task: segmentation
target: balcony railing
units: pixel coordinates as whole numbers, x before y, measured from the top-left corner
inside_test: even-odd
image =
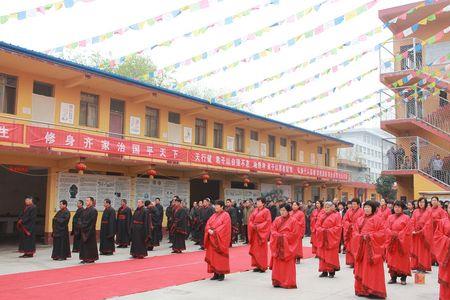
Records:
[[[383,74],[408,70],[417,70],[422,68],[423,62],[423,51],[422,41],[416,38],[407,38],[405,39],[395,40],[382,44],[379,50],[380,72]]]
[[[384,139],[382,145],[384,171],[419,171],[426,174],[434,179],[447,186],[450,187],[450,151],[444,149],[420,137],[415,136],[413,137],[401,137]]]
[[[397,100],[394,106],[386,104],[385,97],[392,97],[383,91],[380,94],[381,120],[384,121],[406,119],[413,119],[421,121],[431,126],[448,134],[450,134],[450,106],[448,100],[438,95],[430,97],[429,95],[429,91],[423,90],[417,90],[410,88],[403,88],[400,90],[394,90],[401,99],[402,100]]]

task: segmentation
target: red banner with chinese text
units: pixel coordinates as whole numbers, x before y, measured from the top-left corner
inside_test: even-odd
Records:
[[[15,124],[0,122],[0,142],[2,142],[23,143],[23,136],[24,126],[20,124]]]

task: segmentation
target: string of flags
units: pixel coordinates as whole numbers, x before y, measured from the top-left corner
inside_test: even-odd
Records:
[[[46,53],[50,53],[54,54],[63,53],[64,49],[74,49],[82,47],[87,47],[124,34],[131,30],[135,31],[142,30],[146,27],[150,27],[158,23],[166,21],[171,20],[179,16],[183,13],[190,12],[194,12],[209,8],[212,4],[217,3],[224,1],[225,0],[200,0],[200,1],[172,10],[136,23],[132,24],[128,26],[122,27],[109,32],[91,37],[86,39],[74,42],[45,51]]]
[[[362,14],[374,6],[379,0],[373,0],[352,10],[332,20],[322,24],[308,31],[302,33],[280,44],[268,48],[251,56],[251,60],[259,59],[259,58],[267,56],[271,52],[276,53],[285,47],[292,47],[300,41],[314,37],[333,27],[337,26]],[[213,53],[226,50],[232,48],[238,47],[240,44],[238,41],[235,45],[236,40],[227,43],[214,49],[173,64],[166,66],[148,74],[142,79],[147,79],[161,76],[168,72],[173,71],[183,66],[189,65],[196,62],[207,59],[209,52]],[[262,33],[269,30],[270,26],[258,30]],[[177,84],[174,88],[182,89],[185,86],[182,84]],[[220,69],[225,70],[225,67]],[[236,64],[239,64],[239,60]]]
[[[62,9],[72,8],[79,3],[86,3],[93,2],[96,0],[65,0],[46,4],[26,10],[21,11],[12,13],[5,15],[0,15],[0,24],[4,24],[11,20],[17,20],[19,21],[38,16],[44,15],[51,11],[58,11]]]
[[[239,19],[268,6],[276,4],[277,6],[279,4],[279,0],[271,0],[266,3],[258,5],[240,12],[231,16],[228,16],[221,20],[201,27],[178,36],[151,46],[115,59],[110,60],[109,63],[112,66],[122,63],[129,57],[138,53],[142,53],[147,50],[153,50],[158,47],[167,47],[172,45],[177,39],[185,37],[196,37],[206,33],[209,29],[224,26],[231,25]],[[246,36],[227,43],[212,50],[202,53],[201,57],[205,56],[205,59],[222,51],[225,51],[232,48],[227,46],[232,43],[237,47],[248,41],[253,40],[257,37],[261,36],[274,28],[286,23],[291,23],[299,20],[308,15],[314,11],[318,11],[322,5],[328,2],[334,3],[341,0],[325,0],[318,4],[311,6],[275,23],[268,27],[263,28],[251,33]],[[199,55],[195,55],[193,61],[200,60]]]
[[[346,131],[360,126],[369,121],[374,120],[374,119],[383,116],[381,115],[396,107],[396,105],[392,105],[392,106],[382,109],[378,112],[375,113],[371,115],[367,118],[361,121],[338,131],[336,132],[338,133],[342,133]]]

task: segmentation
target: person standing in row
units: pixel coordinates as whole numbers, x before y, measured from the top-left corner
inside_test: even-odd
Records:
[[[96,225],[98,214],[97,210],[95,208],[95,199],[92,197],[88,197],[86,200],[86,208],[83,212],[81,216],[81,237],[80,250],[79,257],[82,263],[94,263],[99,258],[98,253],[96,234]]]
[[[332,278],[335,276],[335,272],[340,270],[339,255],[339,248],[342,230],[342,223],[341,216],[335,211],[333,202],[326,202],[324,205],[324,213],[320,215],[316,223],[317,254],[319,261],[319,272],[322,272],[319,277],[328,277]]]
[[[360,207],[360,201],[357,197],[351,200],[351,208],[347,210],[343,220],[344,244],[346,251],[346,264],[350,266],[350,267],[354,267],[354,252],[358,249],[352,249],[352,242],[354,226],[359,218],[364,215],[364,211]]]
[[[237,209],[234,207],[231,199],[227,199],[226,202],[226,204],[225,211],[230,215],[232,227],[231,239],[230,246],[231,247],[233,243],[237,241],[238,227],[238,222]]]
[[[406,285],[406,277],[411,276],[410,255],[411,241],[412,227],[410,218],[404,213],[405,205],[402,201],[395,201],[394,206],[394,214],[389,216],[386,222],[386,260],[391,279],[388,283],[393,284],[397,283],[397,278],[400,277],[402,285]]]
[[[72,252],[77,253],[80,251],[81,235],[81,216],[84,210],[83,204],[84,206],[84,204],[83,200],[78,200],[77,203],[77,209],[72,219],[72,229],[71,234],[73,237],[73,248]]]
[[[261,197],[257,199],[256,207],[251,214],[248,221],[248,235],[250,247],[249,249],[249,253],[251,257],[251,266],[254,267],[254,272],[264,273],[268,267],[268,238],[270,233],[271,225],[272,221],[270,212],[265,206],[266,199]]]
[[[198,237],[199,237],[198,228],[198,202],[194,201],[190,210],[189,215],[189,222],[191,230],[191,240],[197,245],[199,244]]]
[[[445,210],[441,207],[440,206],[439,198],[437,196],[433,196],[432,198],[431,196],[431,210],[430,208],[432,220],[433,234],[441,220],[447,218],[447,214]],[[432,264],[433,266],[437,265],[436,257],[435,256],[433,252],[432,253]]]
[[[115,243],[114,238],[116,230],[116,214],[115,210],[111,206],[111,199],[104,199],[104,210],[102,215],[100,231],[100,255],[112,255],[115,251]]]
[[[418,209],[414,210],[411,220],[412,224],[412,236],[411,259],[411,269],[424,273],[431,270],[431,263],[432,257],[431,257],[433,234],[433,229],[431,211],[427,207],[427,199],[421,196],[418,200]]]
[[[37,211],[36,207],[33,203],[33,196],[26,196],[24,202],[25,202],[25,206],[22,212],[19,217],[17,224],[17,228],[19,233],[19,252],[24,254],[20,258],[29,258],[33,257],[36,251],[35,236],[35,231]]]
[[[377,212],[378,216],[382,218],[384,222],[386,222],[389,216],[393,214],[392,213],[391,209],[388,208],[386,200],[383,197],[380,201],[380,205],[377,210]]]
[[[214,209],[211,205],[210,200],[209,198],[205,198],[203,201],[203,208],[200,209],[199,214],[199,225],[200,238],[199,236],[200,242],[200,250],[204,250],[204,241],[206,232],[205,231],[206,226],[207,222],[212,215],[213,215],[215,210]]]
[[[291,214],[296,220],[298,224],[299,228],[299,235],[297,248],[296,255],[296,264],[300,263],[301,258],[303,258],[303,249],[302,240],[305,234],[306,225],[305,220],[305,215],[301,209],[300,208],[300,203],[295,201],[292,205],[292,210]]]
[[[149,251],[153,251],[154,247],[156,247],[160,245],[158,226],[159,226],[161,217],[160,212],[156,207],[154,202],[149,202],[148,205],[146,200],[148,214],[149,236],[147,243],[148,252]]]
[[[70,218],[70,212],[67,208],[67,200],[60,200],[60,209],[53,218],[52,223],[52,229],[53,247],[51,256],[53,260],[65,260],[71,257],[70,245],[69,234],[68,226]]]
[[[315,204],[315,209],[312,213],[310,218],[310,222],[311,234],[310,242],[312,245],[312,253],[315,254],[317,253],[316,237],[315,232],[315,226],[320,214],[322,213],[323,207],[323,202],[319,201],[316,201]]]
[[[354,266],[355,292],[356,296],[371,297],[377,297],[385,299],[387,295],[385,282],[383,262],[385,235],[384,221],[376,215],[377,203],[370,200],[365,202],[364,207],[364,216],[360,217],[354,225],[353,233],[352,246],[355,262]]]
[[[173,210],[174,202],[175,201],[171,200],[169,205],[166,209],[166,212],[165,212],[167,220],[167,228],[166,228],[168,233],[169,243],[173,243],[173,237],[171,232],[173,216]]]
[[[242,230],[242,234],[244,242],[244,244],[248,244],[249,243],[248,230],[248,223],[250,215],[252,214],[253,208],[249,200],[245,200],[243,204],[242,215],[243,213]]]
[[[214,274],[211,280],[224,281],[225,275],[230,273],[229,254],[229,245],[231,238],[231,219],[228,213],[224,212],[225,205],[223,201],[219,200],[215,202],[215,212],[208,220],[205,226],[204,243],[206,251],[205,256],[205,261],[207,264],[207,272]]]
[[[173,205],[173,217],[172,224],[170,230],[173,238],[172,253],[182,253],[183,250],[186,250],[185,240],[188,233],[187,231],[188,229],[188,215],[186,209],[182,205],[182,200],[178,196],[174,196],[172,201]]]
[[[160,242],[161,242],[163,237],[162,230],[162,225],[164,213],[164,209],[162,205],[160,203],[160,198],[156,197],[158,198],[155,198],[155,207],[158,211],[159,221],[156,227],[155,226],[156,235],[159,241]]]
[[[290,216],[291,206],[288,204],[280,204],[280,216],[276,218],[272,224],[271,231],[270,242],[271,256],[270,267],[272,271],[272,285],[275,287],[279,287],[288,289],[297,288],[296,281],[296,266],[295,264],[296,248],[298,244],[299,228],[297,221],[292,217]]]
[[[446,218],[442,219],[438,222],[436,230],[434,234],[434,250],[435,256],[439,265],[438,281],[440,286],[440,293],[439,299],[441,300],[450,299],[450,205],[448,205],[446,213],[447,213]]]
[[[127,205],[127,200],[122,198],[121,203],[121,207],[118,209],[117,214],[116,238],[116,242],[119,248],[127,248],[130,242],[130,233],[132,221],[132,213],[131,209]]]
[[[132,218],[131,235],[131,242],[130,253],[133,258],[137,258],[142,259],[148,255],[147,249],[148,229],[148,225],[147,214],[146,209],[144,205],[144,201],[142,199],[138,199],[137,203],[137,207],[133,214]]]

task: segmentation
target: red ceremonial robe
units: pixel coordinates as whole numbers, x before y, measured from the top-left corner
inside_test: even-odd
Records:
[[[411,269],[414,270],[427,271],[431,271],[431,262],[432,240],[433,236],[432,227],[431,211],[428,209],[416,209],[413,213],[411,220],[413,229],[412,239],[411,254]],[[416,232],[414,235],[414,231]]]
[[[392,213],[391,209],[387,208],[387,206],[383,207],[380,206],[377,211],[378,216],[382,218],[384,222],[386,222],[389,216],[393,214]]]
[[[317,255],[320,260],[319,263],[319,272],[332,272],[340,270],[339,255],[339,248],[342,230],[342,219],[339,213],[333,212],[321,214],[316,224],[317,251]]]
[[[410,255],[412,228],[411,220],[407,215],[402,213],[403,214],[394,214],[389,216],[386,222],[386,257],[387,265],[389,269],[389,273],[393,276],[401,277],[402,276],[411,276]]]
[[[355,209],[351,208],[346,213],[343,219],[344,244],[346,251],[346,264],[352,266],[354,265],[354,252],[351,246],[352,246],[353,231],[354,225],[358,219],[360,217],[364,215],[364,212],[362,208]]]
[[[297,222],[299,227],[299,231],[298,244],[296,248],[296,258],[303,258],[303,251],[302,240],[305,234],[306,226],[305,216],[304,212],[299,209],[295,211],[291,211],[291,216],[294,217]]]
[[[317,248],[316,243],[316,239],[315,226],[320,213],[324,212],[323,211],[322,209],[319,209],[315,208],[310,217],[310,229],[311,231],[310,242],[312,245],[312,253],[315,254],[316,254],[316,250]]]
[[[448,215],[447,212],[443,209],[441,207],[437,206],[438,207],[431,207],[431,209],[430,209],[432,217],[433,233],[434,234],[438,224],[439,224],[441,220],[447,218]],[[436,262],[436,258],[433,251],[432,252],[432,263]],[[433,240],[432,243],[433,245]]]
[[[296,247],[298,243],[299,229],[297,222],[294,218],[288,215],[287,217],[277,217],[272,224],[270,242],[271,256],[270,267],[272,271],[272,283],[274,287],[293,288],[297,288],[296,281],[296,268],[295,263]]]
[[[450,299],[450,215],[446,219],[442,219],[437,225],[437,228],[434,234],[434,252],[437,260],[439,264],[439,271],[438,276],[440,287],[440,300],[445,300]]]
[[[206,250],[205,256],[205,260],[208,266],[207,271],[209,273],[222,274],[226,274],[230,273],[229,256],[229,247],[231,239],[231,219],[229,214],[224,211],[213,214],[207,221],[204,234],[204,246]],[[213,234],[209,234],[210,228],[213,232]]]
[[[375,215],[364,215],[358,219],[354,225],[353,233],[352,246],[353,252],[355,256],[354,274],[355,280],[355,294],[358,296],[375,296],[385,299],[387,294],[386,290],[383,264],[383,260],[385,237],[385,232],[384,223],[382,219]]]
[[[255,208],[251,214],[248,220],[248,225],[247,227],[248,231],[249,245],[250,243],[249,253],[251,257],[251,266],[259,269],[265,271],[268,267],[268,238],[270,233],[271,221],[271,216],[270,211],[266,208],[259,209]]]

